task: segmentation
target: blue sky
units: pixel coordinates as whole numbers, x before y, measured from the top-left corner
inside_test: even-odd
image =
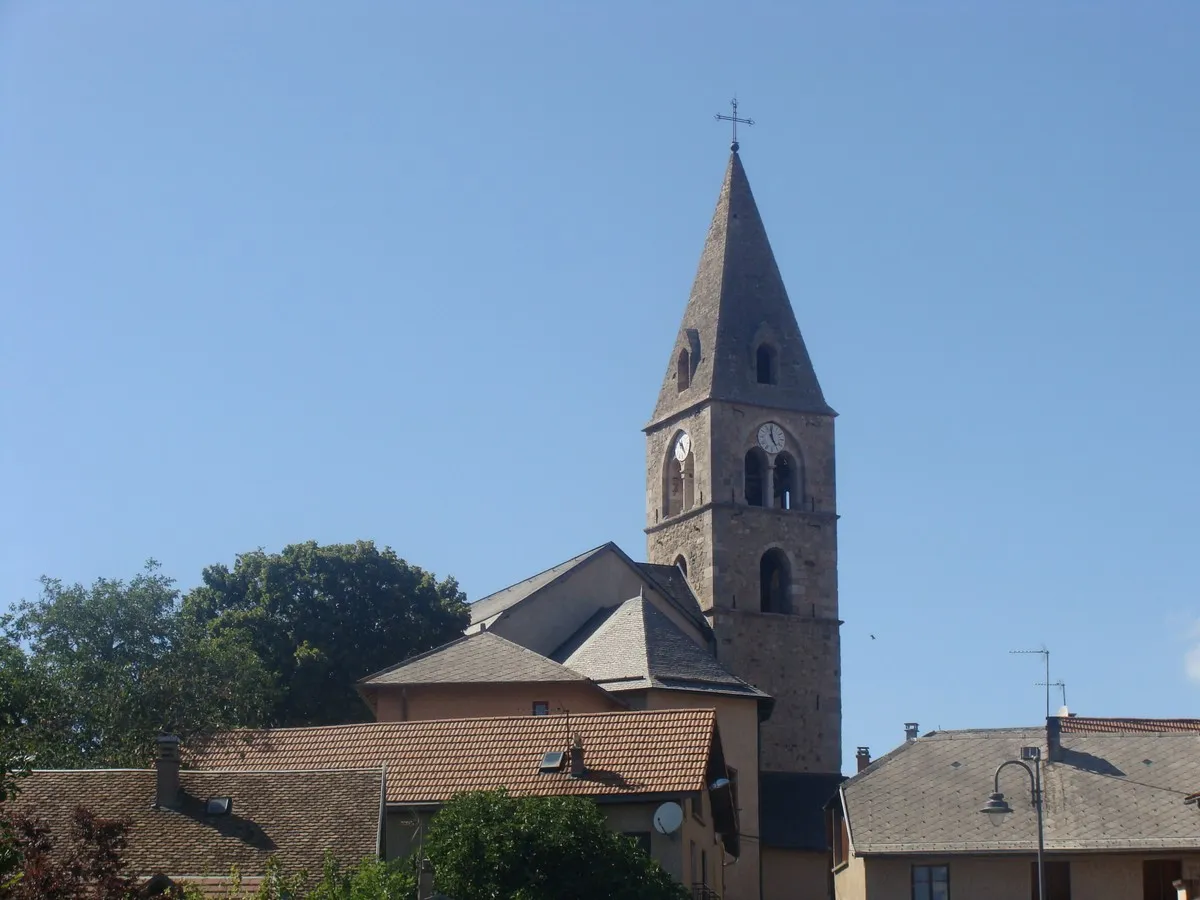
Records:
[[[118,4],[2,3],[0,24],[0,603],[33,596],[41,573],[72,580],[130,576],[152,555],[187,588],[205,566],[258,546],[373,539],[439,575],[454,574],[473,599],[609,539],[643,555],[643,426],[660,384],[726,162],[728,133],[712,119],[736,89],[755,124],[741,152],[826,395],[837,410],[846,758],[862,743],[881,753],[901,740],[904,720],[942,728],[1035,723],[1044,711],[1038,662],[1008,651],[1046,644],[1073,709],[1091,715],[1196,715],[1200,675],[1198,413],[1198,109],[1200,5],[1187,2],[525,3],[125,2]]]

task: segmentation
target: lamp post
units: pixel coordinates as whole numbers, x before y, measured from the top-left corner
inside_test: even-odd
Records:
[[[1037,854],[1038,900],[1045,900],[1044,859],[1043,794],[1040,775],[1040,747],[1024,747],[1021,754],[1022,759],[1003,762],[996,770],[994,778],[994,791],[980,811],[989,815],[993,825],[999,826],[1007,815],[1014,811],[1000,791],[999,780],[1001,771],[1008,766],[1018,766],[1026,771],[1029,776],[1031,785],[1031,801],[1036,812],[1038,841]],[[1025,760],[1031,760],[1033,764],[1032,768]]]

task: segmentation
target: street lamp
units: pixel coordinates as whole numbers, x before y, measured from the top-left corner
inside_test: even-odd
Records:
[[[1040,775],[1040,747],[1023,747],[1021,753],[1022,760],[1011,760],[1001,763],[996,770],[994,778],[994,790],[980,811],[988,815],[993,826],[999,826],[1013,810],[1000,791],[999,780],[1001,771],[1008,766],[1018,766],[1026,771],[1029,776],[1031,785],[1031,801],[1036,812],[1038,841],[1037,856],[1038,900],[1045,900],[1044,859],[1043,794]],[[1034,763],[1032,768],[1023,760],[1030,760]]]

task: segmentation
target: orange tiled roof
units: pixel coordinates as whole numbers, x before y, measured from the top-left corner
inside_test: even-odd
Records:
[[[711,710],[682,709],[653,711],[624,711],[561,716],[540,716],[377,723],[335,726],[221,732],[186,751],[188,765],[228,769],[347,768],[386,765],[387,801],[394,804],[443,802],[458,792],[506,787],[515,794],[631,795],[692,792],[705,789],[716,728],[715,713]],[[570,734],[578,734],[585,749],[586,778],[571,778],[566,770],[540,774],[539,765],[545,752],[566,751]]]
[[[1060,718],[1061,733],[1200,733],[1200,719],[1177,719],[1092,718],[1072,716]]]

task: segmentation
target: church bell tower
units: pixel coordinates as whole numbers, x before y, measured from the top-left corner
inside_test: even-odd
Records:
[[[769,772],[836,773],[841,765],[840,665],[833,409],[826,403],[782,280],[735,144],[652,419],[647,427],[647,540],[649,561],[682,567],[716,633],[719,660],[727,669],[775,697],[774,713],[761,727],[761,769]]]

